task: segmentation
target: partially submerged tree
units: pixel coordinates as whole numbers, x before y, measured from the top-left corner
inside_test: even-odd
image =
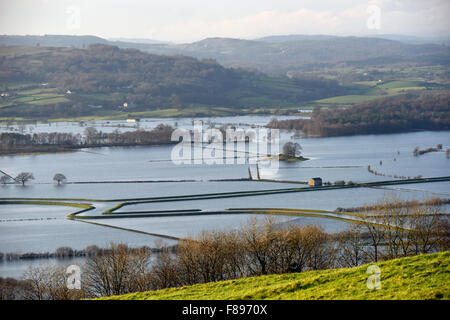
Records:
[[[11,177],[7,176],[8,175],[4,175],[0,177],[0,184],[7,184],[11,179],[12,181]]]
[[[432,198],[421,203],[416,200],[404,202],[399,197],[393,196],[386,196],[377,203],[377,205],[371,208],[367,207],[364,211],[364,216],[363,220],[366,225],[366,229],[368,237],[368,253],[370,260],[377,261],[380,259],[393,259],[412,255],[423,254],[439,251],[448,246],[449,233],[445,215],[440,214],[441,201]]]
[[[65,175],[60,173],[56,173],[53,178],[53,180],[57,182],[58,184],[59,185],[67,180],[66,176]]]
[[[32,173],[28,172],[22,172],[18,174],[15,179],[16,181],[22,183],[22,186],[24,186],[26,182],[30,180],[34,180],[34,177]]]
[[[365,244],[363,240],[362,234],[363,226],[359,224],[351,224],[348,229],[338,234],[337,238],[339,245],[339,253],[338,257],[339,265],[345,268],[350,267],[355,267],[367,262],[365,251]]]

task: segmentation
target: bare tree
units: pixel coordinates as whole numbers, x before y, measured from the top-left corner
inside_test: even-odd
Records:
[[[60,173],[56,173],[53,178],[53,180],[57,182],[58,186],[59,185],[67,180],[66,176],[64,174]]]
[[[340,266],[345,267],[354,267],[363,264],[367,261],[363,236],[362,234],[363,226],[359,224],[352,224],[346,231],[342,232],[338,235],[339,251],[338,259]]]
[[[283,145],[283,154],[288,158],[293,158],[298,157],[302,154],[301,153],[302,148],[299,143],[288,142]]]
[[[88,257],[85,266],[84,279],[89,294],[96,296],[103,296],[118,295],[138,291],[150,290],[150,283],[148,273],[148,267],[150,252],[149,248],[132,249],[123,244],[119,244],[111,243],[108,252],[98,255]]]
[[[241,236],[241,232],[237,231],[229,231],[223,235],[223,243],[222,250],[225,256],[225,259],[223,267],[223,271],[226,279],[233,279],[245,277],[247,275],[246,258],[243,252],[245,245]]]
[[[90,126],[85,128],[84,133],[86,141],[86,142],[88,145],[92,144],[96,144],[98,139],[99,132],[98,131],[95,127]]]
[[[378,262],[380,254],[380,249],[382,245],[385,240],[385,229],[381,226],[383,223],[383,217],[379,214],[382,210],[379,205],[374,207],[364,206],[362,209],[363,217],[362,215],[362,220],[364,223],[364,230],[368,240],[367,246],[365,247],[365,251],[368,260]]]
[[[275,224],[273,218],[268,217],[263,224],[260,224],[256,218],[251,220],[246,228],[243,230],[242,235],[246,245],[245,249],[247,258],[248,267],[251,275],[264,275],[270,273],[271,249],[272,239],[274,239],[274,226]]]
[[[9,176],[5,175],[4,175],[0,177],[0,183],[3,184],[7,184],[11,179]]]
[[[180,283],[180,274],[176,258],[166,248],[162,248],[162,251],[158,255],[156,261],[152,264],[151,273],[151,277],[152,289],[160,289],[174,287],[178,286]]]
[[[336,249],[333,245],[333,242],[329,234],[325,233],[321,228],[313,226],[310,230],[308,236],[307,235],[308,240],[311,244],[311,250],[308,259],[308,264],[307,266],[309,270],[318,270],[330,268],[334,267],[336,263]]]
[[[15,179],[16,181],[22,183],[22,186],[24,186],[26,182],[30,180],[34,180],[34,177],[32,173],[28,172],[22,172],[18,174]]]
[[[197,276],[194,281],[203,283],[215,281],[224,280],[225,253],[223,250],[223,232],[215,231],[205,231],[193,240],[184,241],[180,244],[178,254],[180,258],[182,274],[186,275],[189,272],[194,272]],[[189,275],[184,279],[188,282],[193,280]]]
[[[416,254],[428,253],[439,250],[440,245],[447,237],[445,225],[446,218],[439,213],[441,208],[440,203],[437,199],[431,199],[421,204],[417,204],[411,208],[410,219],[410,228],[409,237],[413,243],[413,253]]]
[[[321,230],[314,226],[310,226],[302,227],[296,226],[291,228],[290,232],[289,245],[291,249],[294,253],[295,257],[290,267],[289,272],[301,272],[307,270],[309,264],[310,258],[313,248],[315,244],[313,240],[314,238],[312,235],[317,232],[321,232]]]
[[[37,267],[31,267],[24,273],[23,277],[26,281],[26,284],[24,292],[24,300],[70,300],[74,299],[77,300],[86,296],[84,290],[72,290],[67,287],[67,283],[68,275],[63,267],[51,265],[41,265]]]
[[[442,246],[442,244],[448,242],[448,237],[445,217],[439,213],[440,207],[440,202],[432,199],[420,203],[416,200],[407,202],[403,202],[397,197],[390,196],[381,200],[375,210],[375,219],[385,226],[383,229],[383,240],[385,243],[383,256],[390,259],[417,254],[428,253],[439,250]]]
[[[3,300],[23,300],[23,294],[26,282],[19,280],[11,278],[1,278],[0,276],[0,301]]]

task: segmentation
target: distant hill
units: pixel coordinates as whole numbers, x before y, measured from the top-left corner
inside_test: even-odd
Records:
[[[124,48],[134,48],[158,55],[185,55],[201,59],[205,58],[212,59],[227,67],[237,67],[256,70],[266,73],[275,74],[286,74],[287,72],[306,71],[321,67],[345,66],[349,64],[368,65],[366,66],[390,65],[394,60],[397,64],[402,60],[408,63],[419,64],[441,64],[450,65],[450,47],[431,43],[425,44],[421,42],[412,43],[411,37],[386,35],[387,39],[382,36],[374,37],[343,37],[323,35],[282,35],[265,37],[255,40],[248,40],[225,38],[209,38],[197,42],[182,44],[155,43],[151,40],[141,39],[117,39],[113,41],[91,36],[0,36],[0,44],[33,46],[39,44],[43,46],[71,46],[80,47],[95,43],[109,44]],[[403,40],[411,43],[406,43],[398,40]]]
[[[268,36],[256,39],[253,40],[257,41],[261,41],[273,43],[289,42],[293,41],[310,40],[330,40],[340,38],[339,36],[325,35],[275,35],[271,36]]]
[[[115,41],[129,43],[149,44],[171,44],[171,42],[167,41],[160,41],[151,39],[143,38],[109,38],[108,41]]]
[[[88,35],[84,36],[58,35],[45,35],[41,36],[31,35],[24,36],[6,35],[0,35],[0,45],[13,46],[34,46],[57,47],[79,47],[88,46],[92,44],[102,43],[105,44],[109,42],[102,38]]]
[[[341,37],[333,37],[321,36],[311,37],[286,36],[266,38],[258,41],[223,38],[211,38],[190,44],[167,46],[163,48],[148,48],[147,51],[163,54],[183,54],[201,58],[207,57],[215,59],[226,66],[253,68],[268,73],[284,73],[288,71],[304,70],[319,66],[330,66],[355,61],[363,61],[368,59],[379,58],[404,57],[414,61],[420,61],[425,56],[444,56],[450,65],[449,47],[434,44],[422,45],[407,44],[397,41],[375,38]]]
[[[380,35],[372,35],[371,37],[391,40],[398,41],[406,43],[415,44],[439,44],[450,45],[450,37],[441,36],[431,37],[421,37],[404,35],[388,34],[382,34]]]
[[[422,37],[406,35],[390,34],[373,34],[371,35],[361,36],[358,38],[377,38],[396,41],[402,42],[408,44],[440,44],[450,45],[450,37],[439,36],[433,37]],[[346,38],[343,36],[321,35],[275,35],[254,39],[257,41],[261,41],[275,43],[306,40],[335,40],[341,38]]]

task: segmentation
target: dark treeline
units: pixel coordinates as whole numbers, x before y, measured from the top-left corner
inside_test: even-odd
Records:
[[[175,252],[163,248],[154,261],[150,264],[150,250],[145,248],[131,249],[125,245],[112,243],[107,254],[89,256],[83,267],[80,290],[68,290],[65,284],[67,275],[61,267],[43,267],[31,268],[24,276],[24,280],[18,283],[7,279],[0,282],[0,299],[74,299],[116,295],[133,292],[153,290],[255,276],[357,266],[362,264],[432,252],[449,250],[450,231],[447,216],[440,214],[440,203],[431,200],[424,204],[404,204],[401,200],[386,198],[375,206],[363,210],[365,214],[360,223],[352,224],[350,228],[338,234],[327,234],[320,227],[295,225],[284,226],[269,216],[265,221],[252,220],[237,230],[225,231],[206,231],[194,238],[181,240],[178,245]]]
[[[149,131],[142,130],[130,131],[121,133],[118,129],[110,133],[106,133],[99,131],[93,127],[86,128],[84,135],[68,133],[37,133],[31,134],[9,133],[0,133],[0,154],[18,153],[23,152],[53,151],[92,147],[117,146],[130,146],[145,145],[164,144],[171,143],[171,136],[174,129],[168,125],[161,124]]]
[[[407,95],[376,100],[355,105],[346,109],[336,109],[320,110],[320,108],[315,108],[310,119],[296,119],[279,121],[274,118],[267,126],[272,128],[301,130],[306,136],[335,136],[365,134],[379,134],[414,131],[417,130],[450,130],[450,94],[446,93],[440,93],[438,94],[423,94],[419,96]]]
[[[39,252],[17,253],[4,253],[0,252],[0,263],[5,262],[21,260],[48,259],[54,258],[61,259],[68,259],[78,257],[88,257],[100,255],[111,254],[111,248],[101,248],[95,245],[89,245],[85,249],[77,250],[67,246],[58,248],[53,252]],[[144,249],[149,250],[152,252],[161,252],[161,248],[151,248],[144,247],[136,249],[129,249],[132,250],[137,250]],[[164,250],[174,250],[175,247],[171,247]]]

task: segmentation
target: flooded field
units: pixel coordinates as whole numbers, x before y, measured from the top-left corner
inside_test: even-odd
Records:
[[[248,169],[256,178],[256,169],[254,164],[209,165],[205,164],[176,165],[171,160],[172,145],[165,146],[98,148],[66,153],[0,157],[0,169],[13,176],[23,171],[33,172],[35,179],[25,186],[15,185],[0,185],[0,198],[38,198],[83,199],[82,203],[92,203],[88,200],[106,200],[173,196],[304,187],[304,184],[254,181],[212,181],[224,179],[248,179]],[[410,177],[434,177],[450,175],[450,161],[444,152],[433,152],[415,157],[413,151],[415,147],[425,148],[443,144],[443,150],[450,147],[450,132],[418,132],[414,133],[323,138],[294,139],[302,145],[302,154],[311,160],[291,163],[280,162],[278,170],[271,170],[261,167],[261,179],[305,181],[312,177],[321,177],[324,182],[340,180],[358,182],[391,180],[394,175]],[[132,246],[156,246],[161,240],[170,245],[177,241],[145,234],[70,220],[65,217],[78,209],[65,206],[4,204],[0,206],[0,253],[53,252],[59,247],[69,246],[80,251],[89,245],[107,246],[110,241],[127,243]],[[405,200],[420,200],[432,197],[450,198],[450,182],[436,182],[365,188],[359,188],[210,199],[135,204],[124,207],[117,211],[214,210],[223,210],[231,208],[280,208],[334,210],[339,207],[345,208],[373,204],[388,194],[394,194]],[[114,219],[93,219],[105,225],[177,237],[193,236],[206,229],[223,229],[238,228],[255,215],[247,214],[229,214],[225,215],[132,218]],[[326,232],[340,232],[348,226],[346,222],[310,217],[280,217],[279,224],[309,224],[320,225]],[[25,127],[25,132],[83,132],[85,127],[75,123],[53,123]],[[218,123],[240,123],[243,128],[250,124],[264,125],[270,120],[270,116],[203,119]],[[193,119],[181,119],[145,119],[139,125],[146,129],[151,128],[162,122],[189,128]],[[21,264],[29,265],[30,261],[16,261],[7,263],[0,263],[0,276],[18,276],[23,267],[13,267]],[[106,130],[127,125],[124,121],[87,123],[99,129]],[[67,183],[59,186],[52,181],[54,173],[62,173],[68,178]],[[99,213],[117,203],[95,202]],[[292,139],[293,132],[281,132],[281,144]],[[375,175],[367,170],[369,166],[383,175]],[[450,212],[448,205],[442,208],[442,212]],[[119,128],[124,131],[137,128]]]

